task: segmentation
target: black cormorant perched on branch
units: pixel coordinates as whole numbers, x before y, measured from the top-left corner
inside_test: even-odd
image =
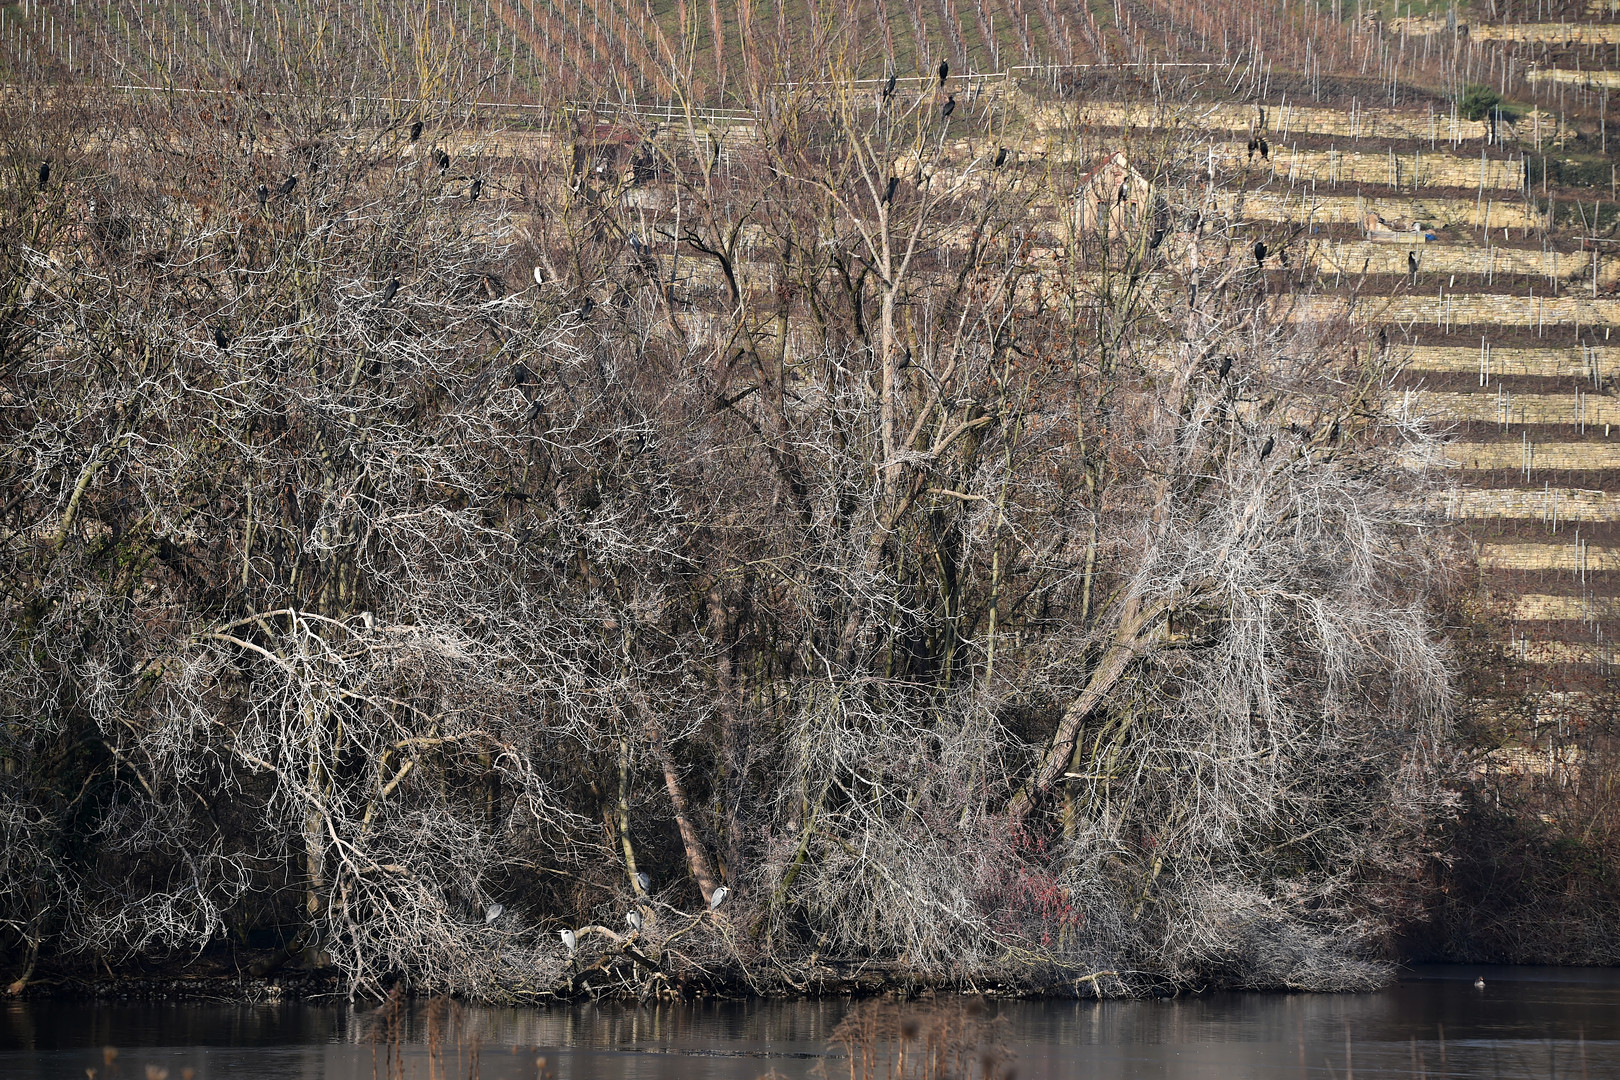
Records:
[[[1260,155],[1263,160],[1269,160],[1269,143],[1262,137],[1257,140]]]
[[[1264,461],[1272,452],[1275,446],[1275,439],[1274,435],[1269,435],[1260,452],[1259,460]]]
[[[944,86],[947,80],[949,73],[949,67],[948,60],[942,59],[938,68],[939,86]]]
[[[434,152],[435,161],[441,174],[445,173],[448,169],[451,161],[450,156],[441,148],[436,148]]]
[[[481,178],[474,178],[469,193],[470,201],[475,202],[481,197],[482,186],[482,182]]]
[[[891,176],[888,180],[885,192],[881,200],[882,204],[888,204],[892,199],[896,191],[899,180],[897,176]]]
[[[423,124],[419,119],[412,124],[410,129],[409,136],[410,141],[414,143],[420,138],[423,130]]]
[[[897,83],[897,77],[895,73],[891,71],[889,75],[883,91],[883,98],[887,100],[893,97]]]
[[[1258,240],[1254,246],[1253,252],[1257,265],[1263,265],[1268,250],[1264,242]]]
[[[262,183],[258,186],[257,195],[259,207],[262,209],[266,207],[270,192],[266,184]]]
[[[39,190],[44,190],[49,180],[51,169],[51,161],[45,160],[40,165],[38,171],[38,186]]]
[[[1229,355],[1223,357],[1221,365],[1218,372],[1217,380],[1223,380],[1227,377],[1231,370],[1233,365],[1233,357]]]
[[[994,160],[994,167],[999,168],[1005,164],[1008,158],[1008,151],[1006,147],[1001,147],[998,152]]]
[[[956,108],[956,104],[954,94],[949,96],[943,108],[942,115],[942,119],[948,119],[952,114]]]
[[[286,197],[290,195],[296,184],[296,174],[289,174],[285,181],[279,186],[276,193],[282,197]]]
[[[227,351],[230,344],[230,339],[222,327],[216,326],[213,331],[213,340],[217,347],[222,351]]]
[[[1407,263],[1409,274],[1414,283],[1418,272],[1418,262],[1414,251],[1409,251]]]
[[[385,288],[381,300],[381,306],[387,307],[397,293],[400,284],[397,278],[392,278]]]

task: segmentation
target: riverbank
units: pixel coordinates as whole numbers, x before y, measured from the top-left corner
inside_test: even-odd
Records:
[[[787,1079],[840,1075],[863,1054],[894,1053],[897,1032],[910,1030],[919,1044],[974,1045],[958,1075],[982,1076],[982,1049],[1001,1051],[997,1075],[1127,1077],[1196,1075],[1212,1079],[1265,1076],[1432,1075],[1526,1078],[1562,1074],[1605,1080],[1620,1078],[1620,972],[1459,967],[1419,971],[1380,992],[1358,995],[1201,994],[1160,1001],[1024,1001],[908,1004],[754,999],[649,1005],[594,1003],[517,1010],[414,1001],[400,1009],[379,1040],[378,1011],[337,1002],[247,1007],[226,1004],[22,1003],[0,1013],[0,1074],[67,1080],[84,1074],[138,1076],[145,1070],[238,1080],[282,1080],[294,1076],[365,1080],[384,1075],[533,1080],[537,1075],[685,1080],[751,1080],[771,1073]]]

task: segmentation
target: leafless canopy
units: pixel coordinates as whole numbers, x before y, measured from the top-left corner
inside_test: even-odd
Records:
[[[1172,107],[1153,135],[1081,131],[1064,108],[1002,86],[914,84],[891,95],[853,78],[855,43],[830,35],[814,83],[760,71],[752,125],[554,107],[533,130],[459,110],[401,114],[397,99],[303,77],[277,89],[131,98],[80,88],[5,98],[0,376],[0,621],[7,644],[0,676],[0,913],[9,949],[118,957],[278,932],[366,988],[395,973],[427,987],[489,995],[650,988],[703,977],[805,987],[869,959],[905,978],[1126,992],[1151,980],[1310,987],[1358,985],[1413,892],[1444,795],[1440,757],[1450,675],[1429,614],[1439,551],[1415,515],[1432,438],[1386,391],[1396,360],[1294,272],[1254,268],[1252,228],[1224,218]]]

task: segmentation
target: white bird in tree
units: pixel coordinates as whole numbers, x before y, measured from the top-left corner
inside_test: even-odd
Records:
[[[713,911],[719,908],[729,894],[729,889],[725,886],[720,886],[713,891],[709,900],[709,910]]]
[[[486,924],[493,924],[504,912],[504,905],[499,903],[494,903],[487,908],[485,918]]]
[[[568,928],[564,928],[559,931],[560,939],[570,955],[573,955],[577,947],[577,936],[574,930]]]
[[[643,921],[641,915],[634,911],[628,911],[625,916],[625,921],[629,930],[633,933],[638,932],[642,929]]]

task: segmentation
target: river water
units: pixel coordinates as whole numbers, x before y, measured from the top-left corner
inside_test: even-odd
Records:
[[[758,1001],[649,1006],[606,1004],[525,1010],[446,1007],[431,1019],[419,1005],[404,1018],[395,1048],[375,1042],[367,1015],[339,1005],[82,1004],[44,1001],[0,1006],[0,1077],[70,1080],[366,1080],[403,1077],[433,1080],[599,1080],[718,1078],[850,1076],[850,1059],[828,1040],[852,1004],[842,1001]],[[1298,1077],[1349,1080],[1396,1076],[1620,1080],[1620,969],[1449,967],[1418,967],[1385,991],[1359,995],[1206,994],[1154,1001],[991,1002],[978,1022],[993,1018],[995,1036],[1011,1053],[1018,1080],[1042,1077],[1159,1077],[1195,1080]],[[928,1025],[946,1014],[915,1003],[896,1022]]]

